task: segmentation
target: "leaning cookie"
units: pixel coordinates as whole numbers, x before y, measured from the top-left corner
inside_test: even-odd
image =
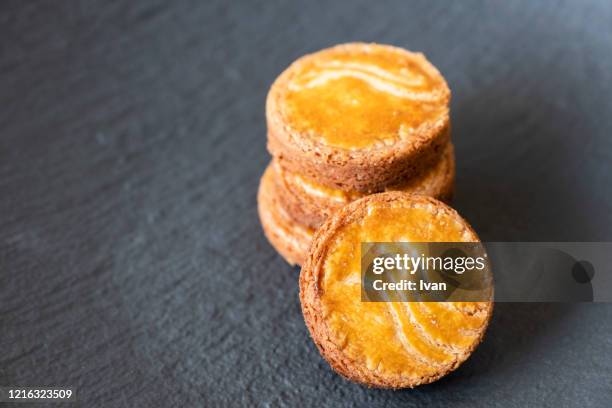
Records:
[[[266,112],[268,127],[268,149],[284,168],[313,179],[326,186],[350,191],[371,192],[380,191],[385,186],[416,175],[423,169],[435,162],[450,137],[449,106],[450,92],[444,79],[435,67],[421,54],[390,46],[375,44],[351,43],[333,47],[300,58],[281,74],[271,87],[266,104]]]
[[[335,211],[350,202],[363,197],[366,194],[355,191],[346,191],[327,187],[313,180],[282,168],[278,161],[274,160],[273,165],[279,190],[279,200],[290,216],[299,223],[317,228]],[[397,191],[430,196],[448,203],[452,198],[454,189],[455,169],[455,160],[453,144],[449,143],[445,147],[443,153],[434,165],[424,170],[422,174],[396,184],[386,187],[383,191]]]
[[[347,205],[330,217],[315,234],[309,253],[300,275],[300,297],[304,318],[311,335],[321,354],[338,373],[351,380],[370,386],[386,388],[404,388],[432,382],[454,370],[465,361],[482,340],[492,313],[493,302],[361,302],[360,242],[478,242],[478,238],[470,226],[453,209],[432,198],[397,192],[389,192],[368,196]]]
[[[312,229],[298,224],[289,217],[279,202],[272,168],[269,165],[261,178],[258,193],[258,212],[264,233],[271,244],[290,265],[301,265],[308,251],[313,233]]]

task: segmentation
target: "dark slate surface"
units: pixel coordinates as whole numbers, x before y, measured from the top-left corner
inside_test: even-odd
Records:
[[[452,113],[458,160],[457,206],[485,240],[611,240],[612,231],[612,5],[608,2],[523,2],[372,2],[330,3],[326,1],[295,3],[263,1],[203,2],[3,2],[0,8],[0,379],[2,385],[72,385],[78,389],[81,407],[252,406],[484,406],[491,407],[560,406],[603,407],[612,399],[612,305],[498,304],[486,341],[463,367],[443,380],[418,389],[397,392],[366,389],[343,380],[330,371],[307,336],[297,297],[297,269],[288,268],[266,242],[257,220],[255,198],[258,179],[269,158],[265,149],[264,99],[270,82],[297,56],[337,43],[353,40],[379,41],[424,51],[446,76],[453,91]]]

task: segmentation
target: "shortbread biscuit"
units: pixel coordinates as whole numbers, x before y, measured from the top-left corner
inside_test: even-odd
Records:
[[[444,79],[435,67],[420,53],[413,53],[400,48],[377,44],[351,43],[333,47],[300,58],[281,74],[271,87],[266,104],[268,131],[268,149],[284,168],[316,180],[322,184],[347,191],[374,192],[389,184],[414,176],[436,160],[450,137],[449,108],[450,92]]]
[[[277,161],[272,161],[279,186],[279,200],[290,216],[297,222],[317,229],[333,212],[350,202],[366,195],[357,191],[347,191],[327,187],[313,180],[282,168]],[[397,184],[386,187],[383,191],[403,191],[409,193],[431,196],[445,202],[449,202],[453,196],[455,173],[455,159],[453,145],[448,143],[443,153],[436,163],[417,176]]]
[[[301,225],[292,220],[279,203],[274,177],[274,173],[270,165],[265,171],[261,179],[258,194],[258,211],[260,219],[265,235],[271,244],[290,265],[301,265],[307,253],[314,231],[310,228]]]
[[[347,205],[330,217],[315,234],[309,253],[300,275],[300,297],[304,319],[312,337],[322,355],[337,372],[349,379],[370,386],[388,388],[404,388],[432,382],[451,372],[466,360],[482,339],[492,313],[493,302],[361,302],[360,242],[478,242],[478,237],[467,223],[451,208],[433,198],[397,192],[389,192],[368,196]]]

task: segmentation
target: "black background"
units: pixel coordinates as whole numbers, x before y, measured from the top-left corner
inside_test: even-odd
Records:
[[[70,385],[77,388],[81,406],[145,407],[245,405],[366,406],[609,406],[612,395],[612,306],[603,304],[498,304],[486,341],[460,369],[435,384],[398,392],[365,389],[333,374],[311,343],[301,316],[297,294],[298,269],[289,268],[265,241],[256,214],[256,188],[266,163],[264,103],[269,84],[296,57],[333,44],[355,40],[384,42],[424,52],[446,77],[453,92],[452,117],[458,164],[456,207],[473,225],[483,240],[612,240],[612,5],[608,2],[430,2],[276,2],[270,1],[164,2],[1,2],[0,17],[0,385]]]

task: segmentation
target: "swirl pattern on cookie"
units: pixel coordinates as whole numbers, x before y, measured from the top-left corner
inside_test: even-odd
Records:
[[[350,204],[326,222],[316,236],[301,278],[301,298],[306,321],[317,345],[332,367],[348,378],[374,386],[396,388],[413,386],[433,381],[453,370],[465,360],[481,340],[491,315],[491,302],[454,303],[418,302],[362,302],[360,280],[360,242],[477,242],[478,238],[464,220],[453,210],[434,199],[394,192],[374,195]]]
[[[449,90],[440,73],[421,55],[398,48],[373,44],[348,44],[327,49],[303,58],[291,67],[286,91],[282,105],[288,126],[302,134],[308,134],[327,145],[352,150],[392,144],[398,140],[410,138],[419,128],[426,127],[448,115]]]

